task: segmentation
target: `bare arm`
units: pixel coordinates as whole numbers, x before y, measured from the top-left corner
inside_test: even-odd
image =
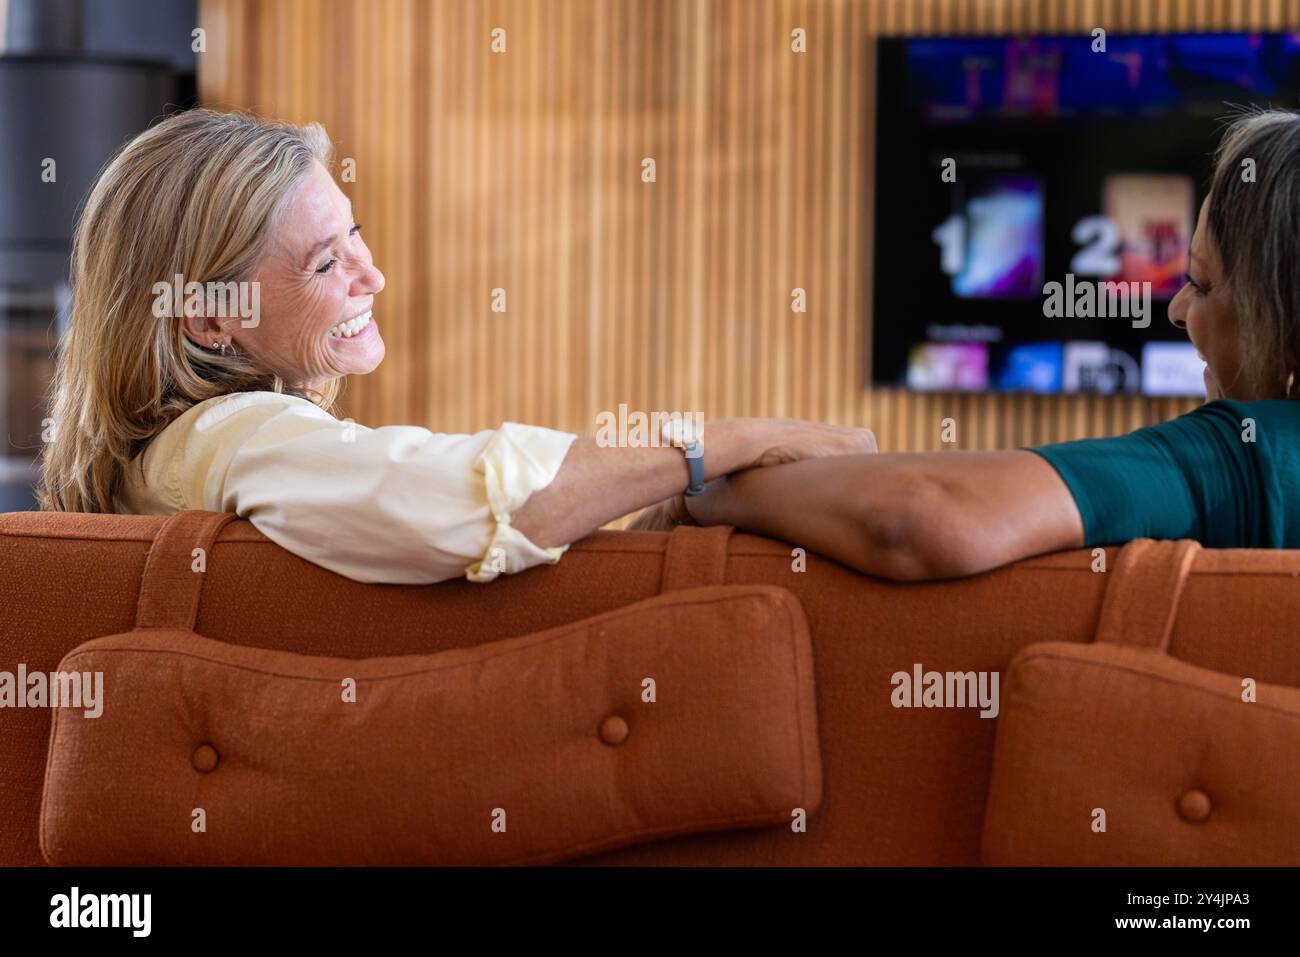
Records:
[[[1036,554],[1083,546],[1083,524],[1071,493],[1051,465],[1031,451],[1011,451],[854,455],[801,461],[768,469],[750,470],[711,483],[703,495],[687,500],[691,514],[702,524],[730,524],[824,554],[866,573],[902,581],[958,577],[985,571]]]
[[[579,539],[612,520],[671,496],[685,487],[689,474],[683,450],[672,447],[614,447],[598,445],[595,439],[580,437],[573,442],[557,475],[549,485],[533,494],[511,520],[514,527],[540,547],[562,546]],[[704,436],[706,481],[740,470],[821,456],[875,452],[875,439],[870,430],[785,419],[732,418],[709,423]]]

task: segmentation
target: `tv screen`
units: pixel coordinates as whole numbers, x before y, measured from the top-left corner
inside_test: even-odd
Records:
[[[878,43],[872,382],[921,390],[1133,394],[1183,396],[1203,395],[1203,366],[1185,334],[1168,323],[1168,303],[1184,283],[1188,247],[1226,117],[1249,103],[1295,109],[1300,91],[1300,34],[1167,34],[1012,38],[883,38]]]

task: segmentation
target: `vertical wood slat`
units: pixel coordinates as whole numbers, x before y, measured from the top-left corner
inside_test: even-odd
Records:
[[[203,102],[301,122],[320,120],[336,139],[336,155],[357,161],[357,183],[345,184],[388,285],[375,308],[390,354],[379,372],[350,382],[343,411],[371,425],[411,421],[445,432],[491,428],[506,418],[590,434],[601,410],[699,408],[707,417],[785,415],[872,426],[886,450],[939,448],[941,419],[956,417],[961,448],[1021,445],[1122,431],[1180,413],[1195,402],[1138,398],[918,395],[868,384],[872,283],[875,35],[993,33],[1292,28],[1300,17],[1298,0],[1150,0],[849,0],[443,0],[201,0],[200,24],[208,30],[208,49],[199,62]],[[793,28],[808,30],[808,54],[789,51]],[[641,183],[641,159],[656,158],[658,183]],[[493,26],[507,30],[507,53],[489,51]],[[791,313],[790,290],[805,288],[808,312]],[[506,289],[507,313],[489,311],[493,287]]]

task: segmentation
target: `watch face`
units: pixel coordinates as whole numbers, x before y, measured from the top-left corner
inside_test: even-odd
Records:
[[[662,434],[665,441],[671,445],[678,447],[682,447],[700,437],[701,429],[697,429],[694,419],[678,417],[669,419],[662,428]]]

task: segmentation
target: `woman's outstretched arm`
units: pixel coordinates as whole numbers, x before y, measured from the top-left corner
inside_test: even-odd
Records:
[[[683,451],[669,447],[600,447],[592,437],[574,440],[553,482],[531,495],[514,517],[513,526],[540,547],[564,546],[585,536],[610,521],[661,499],[686,485],[689,475]],[[732,418],[709,423],[705,437],[704,467],[706,481],[740,469],[770,467],[811,457],[875,453],[875,438],[869,429],[787,419]]]
[[[710,482],[703,494],[687,500],[691,515],[702,524],[729,524],[823,554],[869,574],[902,581],[958,577],[985,571],[1032,555],[1084,545],[1083,523],[1071,493],[1053,466],[1032,451],[1008,451],[854,455],[804,460],[767,469],[752,469]]]

